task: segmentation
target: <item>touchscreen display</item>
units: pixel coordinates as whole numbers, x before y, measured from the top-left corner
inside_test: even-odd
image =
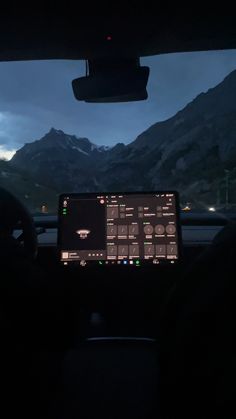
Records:
[[[94,265],[126,265],[141,266],[147,264],[168,264],[177,262],[179,258],[180,236],[178,206],[178,197],[176,192],[157,192],[153,193],[128,193],[124,194],[118,193],[106,194],[64,194],[59,197],[59,220],[58,243],[61,263],[65,265],[78,264],[83,267]]]

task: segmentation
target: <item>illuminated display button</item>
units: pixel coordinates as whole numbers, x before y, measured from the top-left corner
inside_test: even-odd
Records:
[[[128,226],[126,225],[119,225],[118,228],[118,234],[119,236],[123,236],[128,234]]]
[[[144,229],[144,233],[147,235],[149,235],[153,234],[154,229],[153,229],[152,225],[145,225]]]
[[[165,256],[166,254],[166,245],[164,244],[159,244],[161,245],[156,245],[156,252],[157,256]]]
[[[170,255],[177,255],[177,245],[175,244],[171,245],[167,245],[167,254]]]
[[[137,245],[129,245],[129,256],[132,257],[139,257],[139,246]]]
[[[140,261],[138,260],[136,260],[135,264],[138,265],[140,265]]]
[[[170,224],[166,226],[166,232],[171,235],[174,235],[176,231],[176,229],[175,225],[172,225]]]
[[[110,219],[115,219],[119,217],[119,212],[118,207],[107,207],[107,218]]]
[[[144,252],[145,256],[148,256],[153,257],[154,255],[154,245],[144,245]]]
[[[107,252],[108,256],[117,256],[117,246],[112,245],[108,245],[107,248]]]
[[[121,256],[127,257],[128,255],[128,245],[119,245],[118,248],[118,255]]]
[[[107,234],[108,236],[112,236],[117,235],[117,226],[115,225],[108,225],[107,228]]]
[[[165,231],[165,227],[163,225],[159,224],[155,226],[155,233],[159,235],[163,235]]]
[[[139,228],[138,224],[132,224],[134,225],[129,225],[129,235],[138,235],[139,233]]]

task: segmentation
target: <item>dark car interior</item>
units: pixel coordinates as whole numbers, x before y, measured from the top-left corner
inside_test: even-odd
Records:
[[[208,215],[180,214],[177,192],[165,190],[148,193],[125,194],[114,191],[109,195],[101,190],[99,194],[70,194],[66,192],[58,199],[58,216],[34,217],[12,193],[0,187],[1,351],[1,417],[10,418],[19,415],[25,418],[212,418],[234,418],[236,414],[235,403],[236,389],[235,278],[236,230],[234,217],[224,217],[213,213]],[[75,59],[88,61],[91,83],[80,81],[73,85],[74,94],[80,101],[115,101],[144,100],[146,93],[147,72],[139,79],[139,57],[165,53],[236,48],[236,29],[232,9],[227,15],[202,11],[160,10],[156,12],[153,6],[120,6],[116,4],[113,12],[92,11],[85,7],[77,13],[65,5],[56,9],[39,8],[11,12],[3,11],[0,18],[0,61],[48,59]],[[155,226],[156,237],[166,236],[161,247],[150,239],[153,234],[152,217],[156,217],[161,212],[160,224]],[[130,218],[128,229],[122,231],[123,213]],[[123,89],[111,89],[118,79],[124,80]],[[106,239],[107,256],[101,253]],[[77,204],[82,213],[76,219]],[[127,237],[132,238],[132,245],[127,245]],[[119,74],[114,71],[119,62]],[[110,230],[106,237],[105,227]]]

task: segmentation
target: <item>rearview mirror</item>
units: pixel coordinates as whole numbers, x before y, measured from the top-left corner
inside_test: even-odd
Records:
[[[112,64],[106,62],[105,65],[95,65],[90,63],[90,75],[76,79],[72,81],[72,85],[75,98],[80,101],[101,103],[104,102],[121,102],[145,100],[148,96],[146,88],[149,74],[149,68],[137,66],[137,60],[133,66],[133,61],[125,62],[126,65],[117,65],[112,62]]]

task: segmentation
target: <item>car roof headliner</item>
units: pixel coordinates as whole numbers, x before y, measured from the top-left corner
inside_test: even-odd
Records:
[[[218,13],[214,5],[214,13],[204,13],[200,7],[195,10],[194,5],[183,12],[170,6],[168,10],[160,9],[157,13],[154,7],[146,1],[145,5],[139,6],[133,2],[123,8],[116,3],[112,4],[112,12],[104,14],[98,7],[94,8],[90,3],[87,9],[83,5],[83,10],[76,12],[76,8],[64,7],[54,9],[46,8],[25,9],[22,7],[10,12],[1,10],[0,23],[0,61],[21,60],[57,59],[89,59],[116,56],[129,57],[146,56],[165,53],[225,49],[231,49],[236,48],[236,28],[233,10],[224,15],[220,7]],[[112,36],[112,41],[107,40],[108,35]]]

